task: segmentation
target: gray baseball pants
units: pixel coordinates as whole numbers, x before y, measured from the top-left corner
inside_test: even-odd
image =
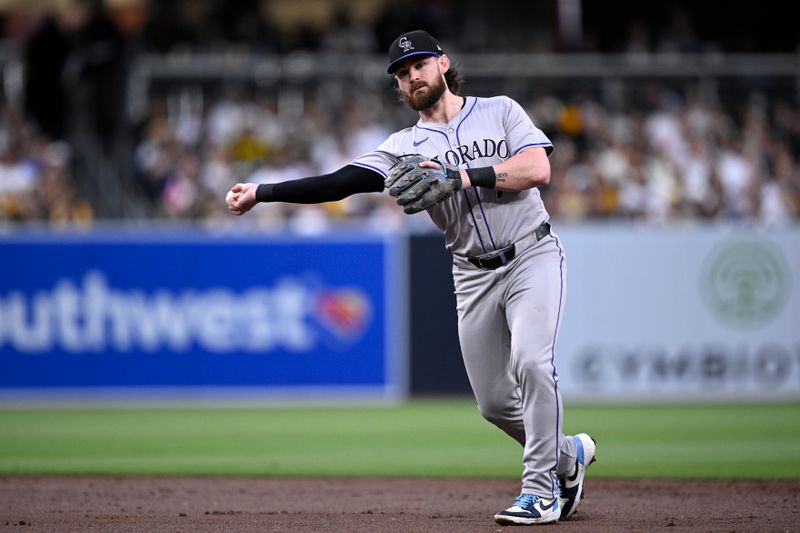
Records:
[[[517,251],[516,259],[494,270],[477,269],[462,256],[454,255],[453,271],[457,304],[460,345],[467,374],[482,416],[500,428],[523,446],[522,492],[550,499],[558,495],[557,475],[563,475],[574,462],[577,452],[574,442],[562,434],[563,411],[555,365],[555,344],[563,314],[566,291],[566,262],[561,244],[554,234]]]

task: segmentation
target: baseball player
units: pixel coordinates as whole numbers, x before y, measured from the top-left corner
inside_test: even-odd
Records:
[[[339,200],[355,193],[378,192],[387,188],[407,214],[425,210],[444,235],[446,247],[452,252],[460,344],[467,373],[482,416],[523,445],[522,492],[510,507],[493,515],[499,524],[536,524],[553,522],[573,516],[582,498],[585,472],[595,457],[595,442],[585,433],[566,438],[562,433],[563,414],[555,362],[555,344],[564,309],[566,264],[562,244],[553,232],[537,187],[550,181],[549,155],[554,146],[517,103],[506,96],[483,98],[459,95],[460,75],[435,38],[420,29],[400,35],[390,46],[388,73],[394,76],[401,98],[420,115],[417,124],[392,134],[380,147],[330,174],[274,184],[237,183],[226,196],[230,212],[240,216],[260,202],[318,203]]]

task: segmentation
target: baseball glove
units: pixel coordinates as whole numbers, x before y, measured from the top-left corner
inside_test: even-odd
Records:
[[[462,188],[460,173],[446,168],[437,161],[418,154],[413,154],[402,157],[390,170],[389,174],[384,183],[390,194],[407,214],[417,213],[437,204]],[[420,162],[433,161],[441,168],[419,167]]]

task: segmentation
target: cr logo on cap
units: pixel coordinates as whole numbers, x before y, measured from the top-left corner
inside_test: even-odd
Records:
[[[408,39],[407,37],[402,37],[398,42],[398,46],[402,48],[404,52],[407,52],[414,49],[413,45],[412,44]]]

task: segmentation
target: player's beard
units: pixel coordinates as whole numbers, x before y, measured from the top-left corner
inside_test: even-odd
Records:
[[[424,82],[420,82],[410,87],[408,91],[400,91],[404,102],[415,111],[419,111],[430,108],[439,101],[447,88],[443,78],[439,77],[436,81],[430,84]],[[421,87],[427,87],[426,91],[416,91]]]

